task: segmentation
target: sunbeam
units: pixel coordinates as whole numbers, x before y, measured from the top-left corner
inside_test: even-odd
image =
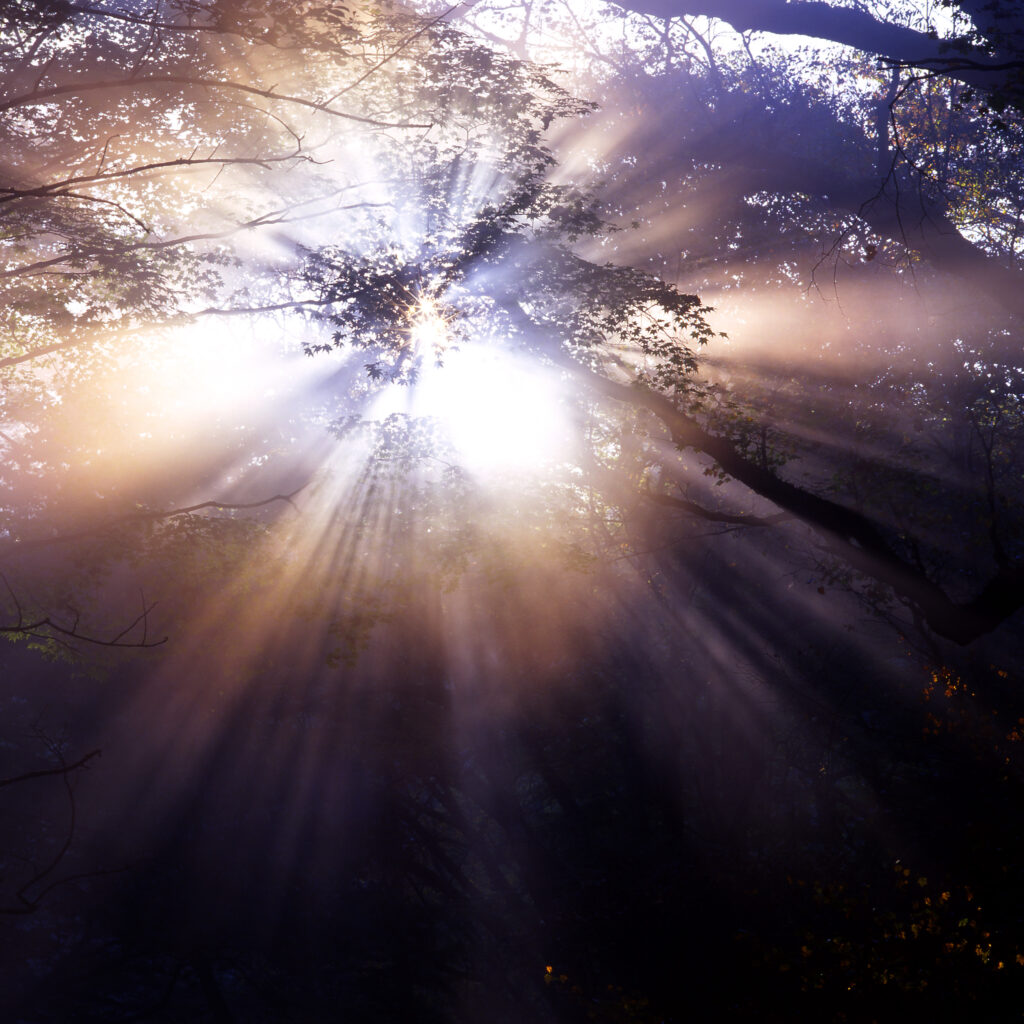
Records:
[[[1017,75],[1024,26],[977,0],[928,5],[753,0],[719,5],[742,25],[709,18],[702,3],[483,0],[420,12],[404,3],[213,0],[10,2],[0,8],[0,640],[0,924],[0,1020],[122,1024],[134,1021],[469,1024],[1003,1019],[1024,990],[1019,870],[1024,860],[1024,710],[1019,632],[1024,599],[1024,368],[1021,364],[1024,108]]]
[[[537,365],[535,360],[509,352],[496,345],[476,345],[447,352],[443,365],[426,367],[416,386],[412,405],[418,414],[437,419],[463,465],[478,478],[506,474],[534,476],[548,472],[553,464],[566,462],[573,454],[571,423],[569,413],[570,393],[556,370]]]

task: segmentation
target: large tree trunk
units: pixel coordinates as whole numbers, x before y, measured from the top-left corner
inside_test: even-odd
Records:
[[[788,3],[784,0],[615,0],[618,5],[628,10],[661,18],[701,16],[723,20],[740,32],[757,31],[786,35],[802,35],[846,45],[878,56],[889,62],[936,71],[986,91],[1015,86],[1019,91],[1024,62],[1013,48],[1013,41],[1021,39],[1021,14],[995,17],[986,10],[993,5],[987,0],[967,0],[959,5],[975,18],[981,29],[991,31],[995,45],[1006,44],[992,53],[963,44],[952,48],[946,43],[923,32],[878,20],[863,11],[817,2]]]

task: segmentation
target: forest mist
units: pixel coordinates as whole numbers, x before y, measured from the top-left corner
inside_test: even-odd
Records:
[[[641,1021],[1007,1019],[1022,986],[1020,605],[1024,604],[1024,377],[1019,342],[1024,203],[1020,17],[1012,6],[729,1],[716,21],[700,3],[462,5],[156,0],[149,5],[16,0],[0,16],[0,446],[0,707],[0,1008],[11,1021]],[[800,35],[783,19],[805,6]]]

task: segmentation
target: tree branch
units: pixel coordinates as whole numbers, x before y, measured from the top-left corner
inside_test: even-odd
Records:
[[[5,576],[0,572],[0,576],[17,611],[17,622],[7,625],[0,624],[0,634],[28,637],[55,641],[72,650],[73,646],[64,639],[75,640],[97,646],[132,649],[146,649],[161,646],[170,638],[166,636],[152,642],[148,637],[148,622],[150,613],[157,603],[147,605],[143,596],[141,613],[109,641],[81,631],[78,626],[78,613],[70,626],[61,625],[48,616],[26,621],[24,611],[13,589]],[[142,636],[139,641],[128,641],[123,639],[142,623]]]
[[[0,788],[21,783],[33,779],[58,775],[64,775],[84,767],[94,758],[99,757],[103,754],[99,748],[87,754],[74,763],[55,768],[38,770],[11,777],[0,779]]]
[[[136,522],[153,521],[191,514],[206,509],[228,511],[249,510],[264,507],[278,501],[285,502],[298,510],[293,499],[310,484],[307,482],[288,493],[277,494],[261,500],[247,503],[232,503],[210,500],[189,506],[165,510],[141,511],[114,518],[104,523],[71,533],[25,540],[13,539],[7,542],[11,546],[15,546],[20,550],[72,542],[90,537],[120,525]]]
[[[216,89],[234,90],[298,106],[334,117],[379,128],[394,129],[402,128],[423,129],[432,127],[432,123],[410,122],[391,122],[341,111],[330,106],[328,101],[319,101],[276,92],[271,88],[261,88],[242,83],[201,76],[169,75],[147,75],[109,81],[71,83],[33,91],[0,102],[0,112],[20,107],[39,105],[54,100],[100,90],[134,89],[146,85],[180,85]]]
[[[670,495],[645,490],[641,492],[645,499],[655,504],[675,509],[693,517],[713,522],[755,527],[777,525],[782,522],[791,521],[794,517],[785,513],[779,513],[763,517],[751,515],[733,514],[711,510],[697,503]]]
[[[678,448],[690,447],[711,457],[726,473],[814,530],[824,541],[827,549],[857,571],[890,587],[900,599],[918,610],[933,633],[964,646],[998,627],[1024,605],[1024,566],[1018,563],[1003,565],[973,599],[962,603],[955,602],[923,572],[901,559],[892,549],[876,523],[867,516],[794,485],[745,457],[728,439],[710,433],[665,396],[639,386],[616,382],[563,356],[557,359],[578,381],[599,394],[651,412],[663,422]]]
[[[942,40],[920,31],[878,20],[862,10],[809,0],[791,4],[783,0],[615,0],[617,5],[633,12],[664,17],[700,16],[724,20],[738,32],[753,31],[784,35],[803,35],[852,47],[904,66],[930,68],[979,88],[990,89],[999,85],[998,76],[1019,67],[1019,62],[988,56],[984,51],[959,41]],[[950,51],[951,43],[960,47],[960,52]]]

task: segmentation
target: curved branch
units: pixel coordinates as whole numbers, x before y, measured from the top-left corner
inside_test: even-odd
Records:
[[[165,320],[159,323],[142,323],[104,334],[104,340],[128,335],[141,330],[161,330],[189,324],[200,316],[243,316],[304,309],[329,304],[329,300],[308,299],[304,300],[293,300],[259,306],[233,307],[209,307]],[[72,350],[95,339],[91,337],[77,337],[34,348],[19,355],[0,359],[0,370],[23,364],[54,353]]]
[[[815,196],[827,190],[826,199],[832,208],[847,212],[863,220],[877,234],[892,239],[924,256],[936,270],[967,280],[974,291],[991,297],[1013,315],[1024,317],[1024,270],[984,251],[960,234],[941,201],[929,197],[924,189],[911,186],[901,187],[899,178],[891,174],[884,179],[840,173],[822,161],[794,155],[779,142],[779,148],[761,149],[752,157],[748,140],[729,128],[701,137],[702,156],[724,167],[742,183],[749,181],[755,190]]]
[[[117,526],[130,523],[152,521],[186,515],[207,509],[213,509],[223,511],[237,511],[261,508],[281,500],[297,509],[293,499],[310,484],[307,482],[288,493],[277,494],[261,500],[247,503],[232,503],[210,500],[189,506],[166,510],[140,511],[112,519],[104,523],[72,533],[58,535],[21,541],[16,539],[9,541],[10,546],[15,546],[20,550],[72,542],[94,536]],[[0,632],[4,631],[4,627],[0,627]]]
[[[87,766],[93,758],[99,757],[103,754],[99,748],[87,754],[74,763],[51,769],[45,769],[28,772],[16,776],[0,779],[0,788],[21,783],[33,779],[58,775],[64,775]]]
[[[962,604],[954,601],[920,569],[907,563],[894,552],[876,523],[863,514],[790,483],[746,458],[728,439],[709,433],[697,420],[681,411],[668,397],[638,386],[618,383],[565,357],[557,361],[579,381],[598,394],[650,411],[663,422],[677,448],[689,447],[712,458],[727,474],[814,530],[824,541],[827,550],[859,572],[890,587],[900,600],[918,611],[933,633],[964,646],[997,628],[1024,606],[1024,564],[1004,564],[974,598]]]
[[[641,493],[645,499],[653,503],[680,511],[689,516],[712,522],[754,527],[763,526],[773,526],[786,521],[791,521],[794,517],[783,512],[762,517],[749,515],[727,513],[709,509],[695,502],[669,495],[646,490]]]
[[[298,106],[341,119],[379,128],[407,128],[424,129],[432,127],[432,123],[410,122],[390,122],[338,110],[329,105],[329,101],[318,101],[292,95],[275,93],[272,88],[261,88],[242,83],[201,76],[168,75],[147,75],[110,81],[72,83],[38,90],[0,102],[0,114],[9,109],[43,104],[50,101],[94,91],[124,89],[131,89],[146,85],[180,85],[216,89],[234,90]]]
[[[12,625],[0,625],[0,634],[58,640],[62,637],[96,646],[130,649],[147,649],[161,646],[169,641],[169,637],[165,635],[158,640],[149,640],[145,635],[145,626],[149,613],[156,607],[155,603],[145,607],[142,613],[133,620],[126,629],[108,641],[80,631],[76,620],[70,627],[60,625],[48,616],[29,622],[19,621]],[[140,641],[127,641],[123,637],[138,625],[143,622],[144,634]],[[61,643],[71,649],[71,644]]]
[[[1018,62],[988,56],[984,51],[959,41],[941,40],[924,32],[878,20],[862,10],[811,0],[791,4],[783,0],[613,0],[617,5],[629,11],[665,18],[701,16],[725,21],[738,32],[764,32],[782,35],[801,35],[836,43],[877,55],[888,62],[910,67],[928,68],[982,89],[991,89],[1000,85],[999,76],[1018,67]]]
[[[144,595],[142,599],[142,612],[120,632],[108,641],[79,630],[77,612],[71,626],[63,626],[47,616],[26,622],[23,609],[16,594],[5,576],[0,572],[0,577],[17,611],[17,621],[11,625],[0,624],[0,634],[57,641],[69,649],[75,649],[62,637],[97,646],[140,649],[161,646],[169,640],[167,636],[155,641],[148,640],[149,615],[157,603],[146,605]],[[124,638],[142,623],[142,638],[137,641],[128,641]]]
[[[275,156],[247,157],[213,157],[197,158],[193,156],[137,165],[117,171],[98,172],[90,175],[82,175],[23,189],[8,187],[0,188],[0,203],[29,198],[43,198],[69,196],[77,197],[75,193],[63,191],[77,185],[101,183],[131,177],[153,171],[209,165],[221,167],[237,165],[254,165],[264,167],[273,164],[312,159],[297,148],[292,152]]]

